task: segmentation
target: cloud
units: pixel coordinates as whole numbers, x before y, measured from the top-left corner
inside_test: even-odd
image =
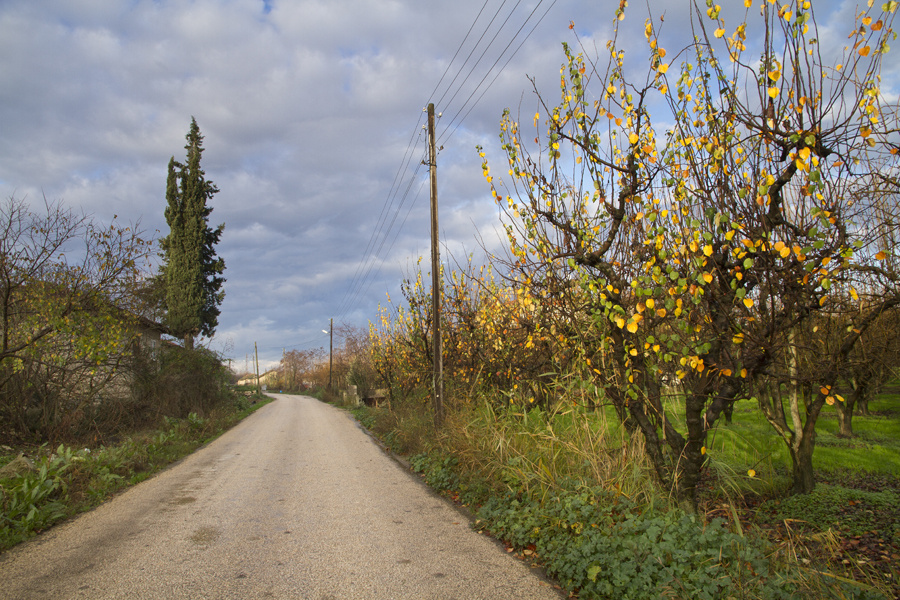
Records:
[[[572,19],[587,50],[601,56],[613,26],[609,5],[571,0],[514,3],[474,0],[447,2],[332,0],[128,0],[5,0],[0,6],[0,128],[0,191],[6,196],[59,199],[101,219],[139,220],[150,235],[168,233],[163,216],[166,166],[170,157],[181,158],[191,116],[196,117],[206,141],[202,166],[221,191],[213,200],[212,224],[227,224],[218,252],[227,261],[225,296],[215,347],[243,357],[257,342],[265,366],[280,358],[280,347],[321,345],[320,333],[332,316],[363,327],[389,292],[396,297],[399,282],[429,250],[427,170],[419,164],[424,157],[423,108],[429,100],[438,104],[440,150],[438,172],[444,257],[459,261],[469,254],[503,249],[496,208],[483,178],[475,146],[481,144],[495,162],[501,156],[497,141],[498,124],[504,106],[531,116],[537,105],[528,74],[550,101],[557,97],[562,41],[575,42],[567,26]],[[665,16],[665,31],[675,35],[686,31],[688,3],[672,0],[652,6]],[[644,14],[633,7],[625,24],[638,53]]]

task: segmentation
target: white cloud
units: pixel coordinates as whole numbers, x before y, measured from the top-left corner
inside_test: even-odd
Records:
[[[441,144],[438,173],[442,231],[446,254],[460,260],[479,249],[479,235],[490,250],[501,250],[496,207],[483,180],[475,145],[483,144],[494,161],[502,160],[497,144],[498,123],[503,107],[533,115],[536,102],[526,75],[534,76],[550,101],[556,100],[562,40],[575,43],[567,26],[571,19],[587,48],[601,55],[612,25],[610,5],[559,0],[486,93],[476,87],[533,8],[536,16],[521,30],[526,34],[552,2],[525,1],[500,30],[513,4],[504,5],[470,60],[485,56],[469,77],[467,66],[449,94],[443,94],[501,3],[497,1],[422,2],[411,0],[194,0],[190,3],[173,0],[5,0],[0,6],[0,194],[58,199],[103,219],[141,220],[146,230],[168,233],[163,217],[166,164],[172,155],[180,159],[191,116],[195,116],[205,137],[204,169],[222,191],[213,200],[212,224],[227,223],[218,253],[226,259],[226,292],[216,344],[229,340],[238,359],[259,343],[264,364],[280,358],[280,347],[315,339],[331,316],[364,325],[388,291],[393,292],[418,255],[429,255],[428,204],[424,167],[414,182],[409,181],[423,155],[422,110],[449,64],[451,68],[432,100],[439,103]],[[666,14],[666,33],[683,34],[690,3],[669,0],[652,8]],[[625,25],[642,29],[644,14],[634,7]],[[482,5],[484,11],[455,61],[450,63]],[[414,148],[407,171],[400,170],[411,140]]]

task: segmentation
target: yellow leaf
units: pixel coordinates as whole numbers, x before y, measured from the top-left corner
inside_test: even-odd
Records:
[[[744,305],[748,308],[750,308],[753,306],[754,302],[752,299],[748,298],[744,298],[743,301]]]
[[[826,397],[826,403],[829,405],[833,405],[835,402],[835,397],[830,395]]]
[[[826,386],[824,386],[820,388],[820,393],[823,395],[828,395],[830,392],[830,386],[824,387]]]
[[[792,250],[788,247],[783,247],[780,251],[780,255],[782,258],[786,258],[790,256]]]
[[[650,309],[651,309],[654,307],[655,303],[654,299],[651,298],[646,301],[646,307]]]
[[[629,141],[632,145],[636,144],[639,140],[639,136],[635,133],[631,133],[629,137]]]
[[[778,81],[780,78],[781,74],[779,70],[773,70],[775,71],[771,71],[767,72],[768,78],[774,82]]]
[[[756,473],[754,469],[749,469],[747,473],[748,473],[748,476],[752,478],[756,476]]]
[[[667,63],[659,65],[657,69],[660,74],[665,74],[669,67],[669,65],[670,64]]]
[[[743,370],[742,368],[740,374],[742,378],[746,378],[748,373],[747,374],[747,370],[744,368]]]
[[[706,272],[704,272],[702,276],[705,282],[707,283],[711,283],[713,279],[713,277],[710,273]]]
[[[616,324],[619,328],[623,328],[625,325],[625,319],[621,317],[619,317],[615,320]]]
[[[744,337],[743,333],[738,333],[733,336],[732,340],[734,344],[739,344],[743,342]]]
[[[768,95],[772,98],[776,98],[779,94],[779,88],[774,86],[768,88]]]
[[[874,257],[878,260],[884,260],[887,256],[887,254],[883,251],[879,251]]]
[[[638,328],[638,324],[632,321],[633,322],[629,322],[627,326],[627,330],[631,333],[635,333],[636,332]]]
[[[707,452],[707,450],[705,446],[704,446],[702,447],[701,448],[701,455],[705,455]]]
[[[710,245],[705,245],[703,249],[703,253],[707,256],[711,256],[713,253],[713,247]]]
[[[841,395],[835,394],[834,397],[840,402],[845,402],[845,400]]]
[[[716,38],[721,38],[725,35],[725,30],[722,28],[717,28],[714,32],[715,39]]]
[[[867,45],[862,48],[859,49],[858,52],[860,56],[865,57],[869,54],[871,50],[870,46]]]

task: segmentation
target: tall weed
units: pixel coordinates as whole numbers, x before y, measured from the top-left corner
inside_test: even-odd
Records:
[[[508,490],[546,497],[551,491],[576,485],[600,486],[637,501],[650,501],[657,493],[648,475],[649,470],[640,439],[627,436],[622,428],[609,427],[604,412],[590,412],[579,409],[546,412],[538,409],[526,410],[513,406],[507,409],[496,409],[489,403],[482,403],[467,410],[458,410],[450,415],[443,433],[442,445],[452,451],[466,469],[479,472],[484,479],[502,483]]]

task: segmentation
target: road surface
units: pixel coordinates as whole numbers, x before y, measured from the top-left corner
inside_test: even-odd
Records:
[[[138,485],[100,507],[0,555],[0,599],[48,599],[240,599],[370,600],[389,599],[561,599],[561,595],[536,572],[503,551],[494,541],[471,530],[468,520],[446,501],[434,495],[376,445],[346,413],[310,398],[275,394],[276,399],[211,444],[153,478]]]

